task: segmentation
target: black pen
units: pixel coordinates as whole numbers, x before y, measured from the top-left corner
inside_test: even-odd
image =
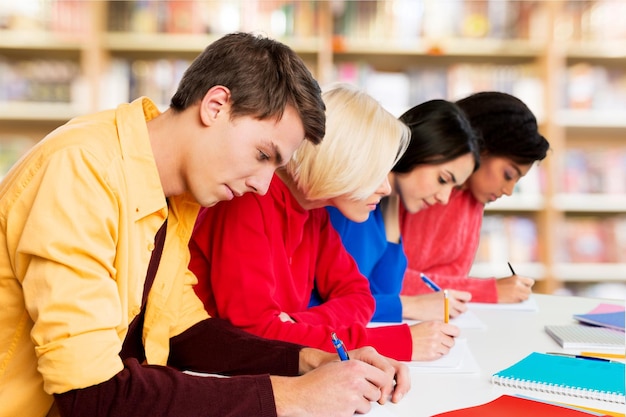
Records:
[[[512,275],[516,275],[516,274],[513,268],[510,263],[511,262],[507,262],[509,268],[512,274]]]
[[[555,352],[547,352],[547,354],[552,355],[559,356],[576,358],[580,359],[597,361],[608,362],[616,362],[609,359],[608,359],[590,356],[576,354],[572,354]]]

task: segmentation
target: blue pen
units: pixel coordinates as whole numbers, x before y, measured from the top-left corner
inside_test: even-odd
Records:
[[[336,350],[341,361],[349,360],[349,357],[344,344],[343,343],[337,336],[336,333],[332,332],[331,335],[332,342]]]
[[[426,274],[420,273],[421,278],[426,285],[431,289],[436,292],[441,291],[441,288],[434,282],[425,275]]]

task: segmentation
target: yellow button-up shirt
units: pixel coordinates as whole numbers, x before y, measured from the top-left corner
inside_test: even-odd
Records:
[[[199,207],[189,195],[170,198],[168,206],[160,181],[149,140],[146,122],[160,113],[150,100],[143,98],[112,110],[74,119],[52,132],[15,165],[0,185],[0,359],[0,416],[45,416],[53,402],[52,394],[95,385],[108,380],[123,369],[119,353],[130,322],[140,311],[144,283],[156,232],[167,216],[168,226],[163,255],[147,302],[143,338],[148,363],[164,365],[167,361],[170,338],[208,317],[192,288],[197,279],[188,271],[189,254],[187,246]]]

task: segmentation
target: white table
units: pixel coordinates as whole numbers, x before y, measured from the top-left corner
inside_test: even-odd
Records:
[[[428,417],[441,412],[477,405],[490,401],[503,394],[519,394],[531,397],[626,413],[626,407],[620,404],[547,394],[526,390],[518,390],[498,386],[491,383],[490,379],[492,374],[513,364],[533,351],[544,352],[566,352],[544,330],[545,324],[568,324],[573,322],[572,315],[578,313],[586,313],[601,303],[623,304],[625,300],[609,300],[563,296],[555,296],[534,294],[538,307],[538,311],[474,309],[474,313],[487,325],[487,329],[461,329],[461,337],[467,338],[470,349],[480,368],[480,372],[473,374],[424,374],[412,373],[412,388],[408,395],[398,404],[375,405],[368,415],[382,417],[387,416]]]

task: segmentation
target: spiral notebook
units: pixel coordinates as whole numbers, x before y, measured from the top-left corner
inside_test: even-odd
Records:
[[[587,398],[618,403],[626,404],[625,383],[625,363],[593,360],[559,356],[533,352],[513,365],[492,375],[492,383],[503,386],[575,397]]]

